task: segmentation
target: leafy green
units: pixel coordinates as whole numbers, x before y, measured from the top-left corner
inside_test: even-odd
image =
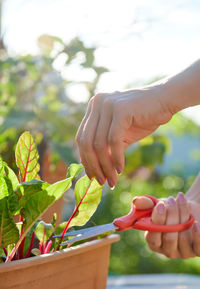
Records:
[[[12,189],[13,191],[17,189],[17,187],[19,184],[18,178],[17,177],[12,169],[8,167],[8,166],[5,162],[3,163],[4,167],[4,171],[5,177],[6,175],[9,180],[12,186]]]
[[[21,136],[18,141],[16,148],[15,154],[16,158],[16,163],[20,171],[20,174],[22,182],[25,182],[30,181],[36,178],[40,168],[38,161],[39,157],[36,146],[30,132],[26,132],[21,135]]]
[[[3,162],[0,157],[0,248],[6,247],[8,245],[16,242],[19,236],[19,232],[16,225],[13,220],[12,215],[9,209],[9,208],[13,206],[16,200],[12,199],[13,195],[12,185],[9,178],[7,178],[4,174],[4,168],[5,166]]]
[[[69,178],[67,177],[71,177],[75,178],[80,174],[83,169],[83,165],[79,164],[72,164],[68,169],[66,177]]]
[[[54,226],[50,223],[45,223],[44,221],[40,221],[37,225],[35,229],[35,233],[40,242],[41,243],[46,242],[51,236],[54,232]]]
[[[12,215],[9,210],[9,203],[8,199],[9,199],[10,190],[8,185],[6,181],[6,177],[4,176],[0,176],[0,248],[6,247],[8,245],[17,241],[19,237],[19,232],[15,223],[13,220]]]
[[[76,226],[81,226],[85,224],[89,220],[96,210],[101,199],[102,186],[94,179],[90,180],[86,175],[79,180],[77,182],[75,188],[76,208],[76,212],[71,222],[70,223],[69,227]]]

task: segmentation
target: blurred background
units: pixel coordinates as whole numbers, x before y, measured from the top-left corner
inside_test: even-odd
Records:
[[[19,135],[25,130],[30,130],[36,140],[40,154],[41,174],[43,179],[52,182],[56,181],[65,177],[68,164],[79,161],[74,139],[77,129],[85,111],[89,98],[97,92],[109,92],[142,86],[177,72],[199,58],[200,42],[200,2],[196,0],[181,1],[175,0],[164,1],[160,0],[100,0],[56,0],[0,0],[0,155],[14,170],[14,149]],[[101,204],[88,225],[106,223],[128,212],[132,198],[140,194],[152,194],[157,197],[175,196],[179,191],[187,192],[200,168],[200,110],[199,106],[179,113],[166,125],[162,126],[155,134],[130,147],[126,153],[126,168],[115,189],[111,192],[105,185]],[[111,255],[110,274],[122,274],[171,272],[179,272],[200,274],[200,262],[198,258],[187,260],[170,260],[149,250],[145,243],[142,232],[125,231],[121,235],[121,241],[113,246]],[[58,203],[56,210],[64,210],[61,217],[67,218],[73,207],[73,196],[67,196]]]

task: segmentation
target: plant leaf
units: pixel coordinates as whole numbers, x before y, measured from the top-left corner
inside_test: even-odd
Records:
[[[10,244],[15,243],[16,243],[19,237],[19,232],[15,223],[13,220],[12,216],[9,211],[8,206],[8,202],[6,197],[0,199],[0,248],[3,248]]]
[[[37,150],[36,146],[30,132],[24,132],[20,137],[17,144],[15,153],[16,159],[16,163],[20,171],[21,181],[23,182],[27,182],[32,180],[36,178],[38,174],[38,172],[40,168],[38,161],[39,156]]]
[[[48,240],[54,232],[54,228],[52,224],[50,223],[45,223],[44,221],[40,221],[37,225],[35,229],[35,233],[40,242],[41,243],[42,243]]]
[[[71,164],[69,168],[68,169],[67,173],[66,178],[72,177],[75,178],[80,174],[83,169],[83,165],[81,164]]]
[[[50,186],[49,184],[40,180],[31,180],[33,181],[21,183],[17,188],[17,190],[16,192],[19,198],[20,198],[19,203],[19,208],[23,208],[25,205],[27,201],[27,197],[28,198],[36,193],[46,189],[49,185]]]
[[[12,189],[13,191],[17,189],[17,187],[19,184],[19,182],[17,177],[12,169],[8,167],[8,165],[4,162],[3,161],[4,169],[4,173],[10,181],[12,186]]]
[[[23,207],[20,212],[22,216],[24,219],[23,234],[21,235],[11,253],[7,258],[6,262],[7,262],[11,261],[20,244],[27,233],[39,218],[48,208],[50,206],[64,194],[64,192],[68,190],[71,186],[73,178],[76,174],[71,174],[73,175],[68,178],[48,186],[44,189],[38,191],[31,194],[31,191],[28,193],[25,198],[25,202],[23,203]],[[31,182],[37,184],[38,184],[39,180],[35,180]],[[31,187],[30,185],[30,191]]]
[[[20,237],[11,253],[7,258],[6,262],[7,262],[11,261],[20,244],[27,233],[35,223],[38,219],[48,208],[50,206],[63,195],[65,191],[67,191],[70,187],[72,183],[72,177],[69,178],[61,181],[54,184],[50,185],[45,189],[37,192],[28,196],[25,201],[21,210],[21,214],[24,219],[24,224],[23,233]]]
[[[70,223],[69,227],[76,226],[81,226],[85,224],[89,220],[96,210],[101,199],[102,186],[95,180],[97,179],[92,179],[92,182],[87,176],[83,176],[76,184],[75,189],[76,206],[77,206],[75,215]]]

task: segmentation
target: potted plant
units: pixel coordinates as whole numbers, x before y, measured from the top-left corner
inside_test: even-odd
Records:
[[[21,135],[17,144],[15,153],[16,163],[19,169],[19,180],[7,164],[0,159],[0,273],[0,289],[15,288],[23,289],[28,288],[57,288],[67,288],[104,289],[106,286],[106,281],[108,268],[110,247],[111,243],[116,241],[120,238],[115,235],[104,238],[94,240],[72,247],[61,246],[66,231],[71,227],[84,225],[88,221],[95,211],[101,199],[101,194],[102,188],[95,179],[90,180],[87,176],[84,176],[77,181],[74,190],[76,202],[76,206],[73,213],[67,222],[62,223],[56,227],[56,215],[53,216],[51,223],[47,224],[40,219],[42,214],[71,187],[73,181],[83,169],[82,165],[76,164],[72,164],[68,169],[66,179],[53,184],[49,184],[40,180],[38,173],[40,168],[38,162],[39,157],[36,146],[30,132],[26,132]],[[51,238],[55,234],[59,234],[63,234],[61,238]],[[17,214],[19,218],[19,222],[15,223],[13,219]]]

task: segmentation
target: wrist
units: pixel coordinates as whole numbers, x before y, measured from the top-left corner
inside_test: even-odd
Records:
[[[200,59],[183,71],[171,77],[160,81],[159,85],[160,87],[163,105],[167,107],[172,114],[174,114],[179,111],[188,107],[193,106],[200,104]]]
[[[187,192],[186,194],[186,198],[191,201],[196,201],[194,202],[200,203],[200,173],[199,173],[191,187]]]

